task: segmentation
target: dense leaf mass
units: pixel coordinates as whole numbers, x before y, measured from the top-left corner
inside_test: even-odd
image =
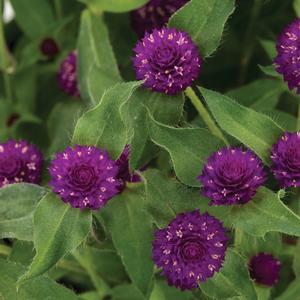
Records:
[[[133,61],[137,79],[140,80],[145,80],[144,85],[154,91],[172,95],[178,93],[191,85],[194,80],[198,77],[200,70],[201,60],[197,46],[193,42],[187,33],[172,29],[163,28],[159,30],[155,30],[151,33],[146,33],[144,37],[138,42],[134,50],[135,54]]]
[[[18,141],[10,140],[5,143],[0,143],[0,187],[8,184],[15,183],[23,182],[34,183],[39,183],[41,178],[42,167],[43,161],[43,157],[42,153],[38,150],[36,146],[30,144],[24,140]]]
[[[225,255],[227,244],[227,239],[224,228],[221,222],[207,213],[202,214],[197,210],[189,213],[179,214],[166,228],[156,231],[155,235],[155,239],[153,243],[153,259],[158,268],[162,268],[162,274],[167,278],[169,285],[174,285],[182,290],[189,289],[193,289],[198,286],[198,282],[205,281],[219,271],[222,265]]]
[[[150,0],[147,4],[140,8],[132,11],[131,16],[132,25],[134,29],[141,38],[145,32],[152,32],[153,29],[159,29],[163,27],[168,21],[171,15],[188,2],[190,0]]]
[[[255,194],[257,189],[265,182],[266,178],[262,163],[255,155],[252,151],[239,148],[223,148],[210,156],[199,178],[203,185],[203,194],[212,200],[210,205],[225,205],[244,204],[251,200]]]
[[[273,164],[272,168],[274,175],[279,182],[282,187],[300,187],[300,132],[291,133],[287,131],[277,142],[273,147],[271,157],[273,161]]]
[[[110,199],[119,192],[120,187],[122,184],[117,178],[119,169],[115,162],[109,158],[108,152],[91,146],[82,146],[76,145],[73,149],[71,147],[67,147],[64,152],[58,153],[55,158],[51,163],[49,170],[51,177],[50,186],[52,186],[54,192],[60,195],[64,202],[69,203],[74,207],[83,209],[85,208],[98,209],[104,206],[107,202]]]

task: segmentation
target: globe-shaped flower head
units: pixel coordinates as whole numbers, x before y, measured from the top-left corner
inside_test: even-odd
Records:
[[[137,79],[140,80],[145,80],[145,86],[155,91],[172,95],[184,90],[198,77],[200,69],[201,59],[197,47],[190,38],[187,33],[179,31],[175,29],[168,29],[164,28],[160,30],[154,30],[151,34],[146,33],[143,39],[138,42],[134,50],[136,54],[133,60]]]
[[[191,212],[178,215],[166,228],[156,231],[152,251],[153,259],[158,268],[162,268],[162,273],[167,279],[169,284],[177,287],[183,290],[197,288],[199,282],[204,281],[214,275],[214,273],[219,271],[224,260],[227,246],[227,239],[224,228],[221,222],[207,213],[202,214],[198,210]]]
[[[296,19],[296,20],[287,26],[280,35],[277,41],[277,46],[276,44],[277,52],[277,56],[275,59],[276,69],[279,73],[283,75],[284,80],[288,83],[289,89],[297,88],[297,93],[300,93],[300,19]]]
[[[104,206],[107,202],[110,199],[119,192],[120,186],[122,184],[117,178],[117,176],[119,169],[114,161],[110,159],[107,152],[95,147],[89,146],[83,146],[75,145],[74,149],[67,147],[64,152],[56,154],[55,158],[51,163],[49,170],[51,177],[50,185],[53,189],[55,193],[59,194],[63,201],[70,204],[73,207],[84,209],[85,208],[98,209]]]
[[[9,184],[23,182],[32,183],[36,184],[40,182],[42,169],[43,159],[42,153],[34,146],[25,141],[19,141],[9,140],[8,142],[0,144],[0,187]]]
[[[161,29],[168,21],[171,15],[188,2],[190,0],[151,0],[142,7],[131,12],[131,16],[132,24],[134,29],[139,36],[143,36],[146,31],[150,32],[154,29]]]
[[[279,182],[282,187],[300,187],[300,132],[292,133],[286,132],[277,142],[273,147],[272,151],[271,158],[273,162],[272,170],[276,178]]]
[[[40,50],[42,53],[43,54],[49,58],[52,58],[56,56],[59,52],[59,48],[56,42],[53,38],[46,38],[42,40],[40,44]]]
[[[249,269],[251,278],[257,282],[257,283],[269,286],[271,286],[278,282],[280,273],[280,268],[281,264],[280,261],[274,258],[273,255],[265,253],[260,253],[255,256],[252,257],[249,264]]]
[[[60,69],[58,75],[58,82],[61,89],[71,96],[78,97],[80,96],[77,79],[77,56],[76,51],[72,51],[65,59],[62,63],[61,62]]]
[[[249,150],[244,151],[239,148],[224,148],[219,151],[212,154],[208,159],[208,161],[203,170],[201,175],[198,178],[203,185],[203,195],[211,199],[211,205],[225,205],[244,204],[253,198],[259,186],[260,186],[265,182],[266,178],[262,163],[258,157],[253,152]]]

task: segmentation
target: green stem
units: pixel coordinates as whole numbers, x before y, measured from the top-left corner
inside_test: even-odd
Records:
[[[242,243],[243,233],[243,231],[241,229],[237,228],[235,230],[234,245],[236,249],[239,249]]]
[[[57,17],[58,20],[62,19],[63,16],[63,12],[61,2],[60,0],[54,0],[55,9]]]
[[[191,87],[188,87],[185,92],[187,96],[206,124],[208,128],[212,133],[213,134],[223,140],[226,145],[230,145],[226,139],[219,128],[218,128],[216,124],[205,107],[194,91]]]
[[[1,15],[0,24],[0,70],[1,68],[3,73],[5,92],[6,98],[11,104],[12,102],[12,92],[9,75],[8,73],[11,62],[7,49],[4,32],[3,17],[2,19],[3,13],[3,0],[0,0],[0,17]]]
[[[257,20],[260,14],[263,3],[263,1],[261,0],[254,0],[254,4],[253,4],[250,17],[250,21],[247,29],[243,43],[244,47],[242,51],[241,66],[239,77],[238,81],[241,86],[245,81],[248,69],[248,66],[254,50],[256,41],[254,37],[253,37]]]
[[[0,244],[0,255],[9,256],[11,252],[11,248],[10,247],[3,244]]]

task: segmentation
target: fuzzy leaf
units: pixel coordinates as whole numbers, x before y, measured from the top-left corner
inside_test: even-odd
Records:
[[[225,24],[228,18],[234,12],[234,0],[192,0],[170,18],[169,25],[171,27],[175,27],[186,32],[191,36],[193,40],[198,46],[203,57],[206,57],[212,54],[220,44],[221,39]]]
[[[22,183],[4,186],[0,190],[0,239],[5,238],[15,238],[21,240],[32,240],[33,236],[33,215],[37,204],[46,193],[45,189],[37,185]]]
[[[86,238],[91,228],[92,219],[91,218],[91,211],[82,211],[79,209],[73,209],[70,205],[66,204],[53,193],[48,193],[40,202],[34,214],[34,246],[36,250],[36,254],[27,272],[19,279],[19,283],[32,279],[46,272],[58,262],[63,257],[70,252],[78,247]]]
[[[240,141],[245,145],[253,150],[266,164],[270,164],[270,153],[272,145],[276,143],[278,139],[283,133],[283,131],[272,119],[265,115],[257,112],[249,108],[247,108],[233,101],[229,98],[216,92],[201,88],[200,90],[202,93],[209,108],[220,127],[228,133]]]
[[[119,13],[124,12],[130,11],[137,8],[142,6],[147,3],[148,0],[81,0],[81,2],[85,3],[95,12],[99,12],[103,11]]]
[[[153,237],[152,224],[150,216],[144,211],[143,206],[144,196],[141,190],[133,189],[128,189],[118,196],[113,198],[100,213],[104,220],[105,225],[111,233],[113,242],[133,283],[145,296],[149,294],[152,284],[153,270],[154,266],[151,257],[151,245]]]
[[[213,277],[204,283],[200,283],[200,287],[203,292],[210,297],[214,299],[230,299],[234,297],[241,297],[239,299],[256,300],[257,298],[255,290],[252,282],[250,279],[246,262],[239,254],[232,250],[228,249],[223,267],[221,268],[220,272],[216,273]]]
[[[1,272],[0,281],[0,299],[3,300],[42,300],[40,299],[55,300],[61,299],[68,300],[81,300],[72,291],[58,284],[54,281],[46,277],[38,277],[31,281],[27,282],[18,289],[16,283],[19,276],[26,271],[24,267],[16,263],[6,260],[0,259],[0,268]]]
[[[223,142],[211,134],[208,130],[199,128],[176,128],[168,126],[158,122],[149,114],[148,120],[149,131],[151,139],[155,144],[165,149],[170,154],[174,167],[175,172],[178,178],[185,184],[196,187],[200,187],[200,183],[197,179],[198,175],[200,175],[203,166],[210,154],[223,146]]]
[[[122,152],[128,139],[127,134],[127,130],[126,128],[120,112],[121,108],[130,98],[133,92],[141,83],[139,82],[126,83],[118,84],[104,93],[100,102],[97,106],[85,113],[78,121],[75,128],[73,139],[73,144],[94,145],[107,149],[113,158],[117,158]]]
[[[11,0],[14,9],[16,14],[16,20],[18,24],[27,36],[33,39],[40,37],[47,32],[48,28],[53,24],[54,18],[51,7],[48,1],[44,0],[25,0],[27,1],[19,0]]]
[[[268,232],[274,231],[296,236],[300,237],[300,217],[294,213],[287,206],[283,204],[278,195],[263,186],[258,191],[255,197],[251,201],[244,205],[232,209],[230,220],[232,222],[233,226],[239,228],[252,235],[264,237],[263,236]]]
[[[111,87],[121,80],[116,60],[110,43],[107,29],[102,16],[94,16],[90,11],[86,10],[82,13],[78,44],[78,65],[80,93],[82,97],[86,102],[94,105],[98,104],[105,90]]]

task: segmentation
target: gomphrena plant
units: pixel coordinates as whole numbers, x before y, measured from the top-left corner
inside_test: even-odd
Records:
[[[0,26],[0,300],[61,300],[98,299],[109,300],[298,300],[300,293],[300,211],[299,207],[300,165],[300,20],[300,1],[163,0],[63,0],[0,0],[0,12],[5,14]],[[8,24],[6,13],[9,4],[16,14]]]

